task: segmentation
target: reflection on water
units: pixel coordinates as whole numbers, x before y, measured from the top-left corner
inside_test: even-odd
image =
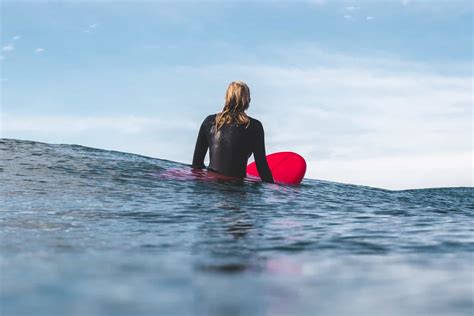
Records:
[[[394,191],[305,179],[300,187],[292,187],[225,179],[206,172],[193,172],[183,164],[129,154],[67,145],[55,145],[4,139],[0,142],[0,315],[322,315],[471,315],[473,310],[473,192],[473,188],[464,188]]]

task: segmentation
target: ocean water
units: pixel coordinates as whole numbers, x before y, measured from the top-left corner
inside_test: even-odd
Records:
[[[307,179],[297,187],[241,181],[228,181],[202,178],[187,179],[189,168],[183,164],[125,153],[102,150],[72,145],[57,145],[1,138],[0,146],[0,315],[244,315],[474,315],[474,238],[473,229],[474,205],[473,188],[448,188],[396,191]]]

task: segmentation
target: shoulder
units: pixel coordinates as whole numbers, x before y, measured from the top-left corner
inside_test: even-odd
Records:
[[[203,124],[211,124],[211,125],[215,122],[216,114],[213,114],[209,115],[204,119]]]
[[[263,124],[257,119],[253,118],[249,116],[248,116],[250,120],[250,126],[258,130],[263,130]]]
[[[217,114],[210,114],[212,115],[208,115],[205,119],[205,121],[215,120]]]

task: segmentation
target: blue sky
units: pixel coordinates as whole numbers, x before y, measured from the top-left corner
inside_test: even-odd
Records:
[[[470,1],[332,1],[315,0],[311,1],[61,1],[1,1],[0,65],[1,69],[1,136],[58,143],[74,143],[102,148],[119,150],[190,163],[198,127],[204,117],[221,109],[227,84],[234,80],[245,80],[252,90],[252,102],[248,113],[264,122],[268,152],[290,150],[300,152],[308,162],[307,177],[396,189],[447,186],[472,186],[472,136],[473,7]]]

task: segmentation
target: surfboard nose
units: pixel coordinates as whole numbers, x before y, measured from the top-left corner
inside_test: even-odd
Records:
[[[296,153],[292,152],[278,152],[267,155],[267,161],[275,182],[285,184],[295,185],[299,184],[303,180],[307,167],[305,159],[300,155]],[[258,171],[255,162],[251,162],[247,167],[247,174],[255,177],[259,177]]]

